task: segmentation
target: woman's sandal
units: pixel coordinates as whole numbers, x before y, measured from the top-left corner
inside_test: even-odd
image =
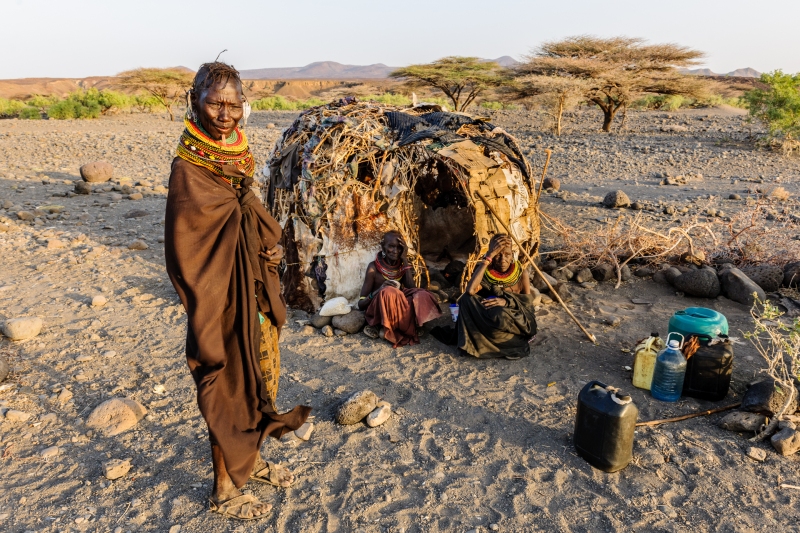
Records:
[[[375,339],[379,338],[379,331],[377,327],[376,326],[366,325],[363,330],[364,334],[370,338]]]
[[[293,481],[287,484],[282,484],[278,475],[278,469],[281,468],[288,472],[288,468],[282,467],[278,464],[267,461],[265,467],[257,472],[253,473],[250,477],[251,480],[275,486],[281,488],[288,488],[295,482]]]
[[[218,504],[210,499],[210,511],[220,514],[226,517],[242,520],[254,520],[264,518],[268,516],[272,506],[261,502],[251,494],[243,494]],[[252,508],[255,504],[260,504],[264,505],[268,508],[265,513],[257,516],[253,515]]]

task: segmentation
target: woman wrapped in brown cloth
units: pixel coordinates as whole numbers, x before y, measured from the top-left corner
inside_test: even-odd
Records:
[[[535,337],[537,330],[529,276],[518,261],[514,260],[511,238],[505,234],[495,234],[490,241],[487,253],[477,264],[463,296],[459,300],[459,314],[457,322],[458,347],[473,357],[517,359],[529,355],[531,342]]]
[[[407,248],[400,233],[394,230],[386,233],[381,240],[381,250],[368,266],[358,305],[359,309],[365,310],[367,325],[364,333],[374,338],[382,336],[395,347],[419,343],[418,327],[442,315],[436,297],[428,291],[416,287],[413,269],[407,258]]]
[[[185,126],[171,170],[165,222],[165,251],[167,272],[188,314],[186,354],[190,372],[196,383],[198,404],[209,430],[214,477],[210,509],[228,517],[248,520],[265,517],[272,507],[239,490],[249,479],[282,487],[290,486],[295,478],[286,468],[263,460],[259,451],[267,434],[276,438],[303,425],[311,409],[300,405],[285,414],[278,414],[275,406],[280,368],[278,337],[286,318],[286,307],[281,295],[277,267],[283,256],[280,226],[265,210],[251,189],[255,164],[239,122],[243,119],[246,106],[238,71],[222,62],[201,65],[194,79]]]

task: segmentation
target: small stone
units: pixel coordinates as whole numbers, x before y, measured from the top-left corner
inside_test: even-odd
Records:
[[[739,194],[733,193],[728,196],[728,199],[733,200],[741,200],[741,196]]]
[[[92,298],[91,302],[91,306],[94,307],[102,307],[106,305],[108,301],[106,297],[103,295],[96,295]]]
[[[784,456],[792,455],[800,451],[800,434],[793,428],[789,427],[785,427],[781,429],[771,437],[771,443],[778,453]]]
[[[134,400],[126,398],[112,398],[102,403],[93,410],[87,418],[85,424],[87,427],[99,429],[107,436],[113,436],[121,433],[135,426],[145,415],[147,411],[143,406]]]
[[[133,250],[140,251],[149,249],[149,246],[143,240],[139,239],[137,239],[130,243],[127,248],[130,250]]]
[[[333,328],[330,326],[324,326],[321,330],[321,332],[324,336],[329,337],[333,337],[335,334]]]
[[[364,312],[360,310],[354,309],[345,315],[337,315],[332,318],[332,326],[351,334],[355,334],[361,331],[366,324],[366,320]]]
[[[668,517],[673,519],[678,517],[678,513],[675,510],[675,509],[670,506],[666,505],[660,505],[659,504],[658,509],[662,512]]]
[[[123,215],[123,218],[128,219],[140,218],[148,216],[150,214],[146,211],[142,210],[133,210]]]
[[[582,283],[587,282],[593,280],[593,274],[590,268],[583,268],[576,273],[573,279],[578,283]]]
[[[73,394],[69,389],[63,388],[65,389],[62,389],[57,398],[58,402],[62,404],[64,404],[71,400],[73,398]]]
[[[559,191],[561,183],[559,179],[554,177],[546,177],[542,184],[543,189],[548,190],[546,189],[551,189],[554,191]]]
[[[366,419],[366,422],[369,427],[376,427],[383,424],[390,418],[391,414],[391,407],[389,404],[385,404],[378,407],[371,412],[369,414]]]
[[[613,315],[609,315],[611,316],[604,317],[603,321],[606,324],[613,327],[618,327],[621,323],[622,322],[621,318]]]
[[[569,289],[568,284],[564,282],[559,282],[554,288],[556,292],[563,302],[567,303],[572,301],[573,297]]]
[[[74,192],[79,195],[88,195],[92,194],[92,187],[89,183],[81,181],[77,181],[79,182],[75,182],[74,188]]]
[[[654,275],[655,273],[654,269],[653,269],[649,267],[638,267],[633,273],[634,276],[639,277],[650,277]]]
[[[312,326],[310,325],[306,325],[301,329],[300,333],[303,335],[308,336],[312,335],[316,333],[316,329]]]
[[[181,530],[181,525],[174,525],[170,527],[169,532],[170,533],[179,533]]]
[[[129,195],[128,194],[128,199],[134,201],[138,201],[143,199],[144,198],[143,194],[139,193],[133,193]]]
[[[125,460],[111,459],[102,463],[103,473],[106,478],[110,480],[116,480],[126,475],[132,467],[130,460],[126,459]]]
[[[348,332],[345,331],[337,328],[334,328],[333,331],[335,336],[340,337],[348,335]]]
[[[591,269],[594,279],[600,282],[608,281],[616,277],[616,271],[613,265],[605,263],[598,263],[595,267]]]
[[[552,259],[545,261],[542,263],[541,270],[545,272],[549,273],[558,268],[558,262],[555,260]]]
[[[768,378],[751,384],[745,393],[742,399],[741,408],[744,411],[759,413],[769,417],[773,417],[780,411],[786,400],[786,392],[770,378]],[[790,414],[795,412],[798,407],[798,395],[794,394],[791,402],[786,412]]]
[[[676,209],[674,206],[668,205],[663,209],[663,213],[667,215],[673,215],[676,213]]]
[[[574,276],[574,272],[568,267],[561,267],[554,270],[551,274],[556,280],[563,281],[567,281],[571,280]]]
[[[641,202],[637,201],[631,204],[630,207],[633,210],[640,210],[644,209],[645,205]]]
[[[45,449],[40,453],[41,457],[45,459],[49,459],[54,457],[58,455],[60,453],[60,449],[56,446],[52,446]]]
[[[36,217],[32,212],[26,211],[23,210],[16,213],[16,215],[19,220],[26,221],[33,221]]]
[[[98,161],[86,164],[80,167],[80,175],[85,182],[94,183],[100,183],[109,181],[113,174],[113,166],[107,162],[103,161]]]
[[[51,424],[55,424],[58,420],[58,416],[54,413],[49,413],[40,417],[39,420],[42,424],[46,425]]]
[[[377,396],[371,391],[365,390],[353,394],[344,401],[337,411],[335,418],[338,423],[345,425],[350,425],[358,423],[371,412],[375,409],[379,400]]]
[[[326,326],[331,325],[333,317],[329,316],[322,316],[318,314],[320,313],[316,313],[311,316],[309,320],[311,324],[314,328],[320,329]]]
[[[32,415],[28,413],[21,411],[12,409],[5,412],[5,419],[11,422],[24,422],[30,419]]]
[[[495,523],[493,523],[489,525],[489,529],[493,531],[498,531],[499,529],[499,525]]]
[[[110,202],[120,202],[123,198],[122,194],[117,193],[113,192],[108,194],[108,198]]]
[[[692,296],[707,298],[716,298],[720,293],[720,283],[716,272],[710,268],[697,269],[682,274],[673,280],[673,286],[678,290]]]
[[[0,356],[0,384],[4,381],[8,375],[10,370],[8,363],[4,357]]]
[[[310,422],[305,422],[301,427],[294,431],[295,436],[300,439],[304,441],[308,441],[309,440],[314,429],[314,424]]]
[[[49,239],[47,243],[47,249],[62,249],[66,247],[67,246],[65,242],[59,239]]]
[[[722,294],[731,300],[751,307],[755,302],[756,298],[761,301],[766,301],[766,295],[762,288],[748,277],[740,270],[736,268],[728,268],[720,271],[719,276]]]
[[[541,297],[541,304],[544,305],[552,304],[554,301],[551,297],[546,294],[542,294]],[[542,315],[543,317],[543,313],[541,313],[537,312],[537,316]]]
[[[747,451],[747,456],[757,461],[761,462],[765,460],[767,456],[766,451],[760,448],[749,447]]]
[[[757,432],[767,421],[765,416],[760,414],[748,412],[734,411],[723,417],[718,424],[721,428],[732,431],[753,432]]]
[[[602,202],[602,205],[607,208],[615,208],[628,207],[631,202],[627,195],[621,190],[618,190],[607,193]]]
[[[43,326],[43,322],[41,318],[35,317],[21,317],[6,321],[2,328],[2,333],[7,337],[14,341],[18,341],[30,339],[35,337],[40,333]]]

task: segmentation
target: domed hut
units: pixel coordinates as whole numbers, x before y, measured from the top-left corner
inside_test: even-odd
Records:
[[[486,250],[492,234],[505,231],[478,196],[484,197],[522,245],[533,255],[538,251],[540,231],[536,188],[530,167],[513,136],[485,120],[462,114],[444,112],[437,105],[402,108],[348,98],[304,111],[278,140],[264,171],[263,193],[267,207],[284,228],[287,269],[283,277],[285,297],[290,305],[314,312],[326,300],[340,295],[353,302],[358,297],[368,263],[375,258],[382,234],[391,229],[399,231],[408,245],[408,258],[413,264],[422,287],[428,282],[428,268],[442,268],[451,258],[465,261],[468,273],[476,261]]]

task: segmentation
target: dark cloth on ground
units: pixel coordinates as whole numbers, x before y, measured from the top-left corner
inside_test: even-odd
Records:
[[[395,347],[418,343],[417,327],[442,315],[436,299],[428,290],[416,288],[402,290],[391,287],[385,287],[376,294],[367,309],[365,315],[367,323],[373,326],[383,326],[385,330],[385,338]]]
[[[490,295],[485,289],[474,295],[464,294],[459,301],[459,314],[456,328],[458,332],[458,347],[473,356],[479,358],[522,357],[529,355],[530,350],[529,341],[536,333],[537,329],[532,296],[505,291],[500,297],[506,299],[506,306],[485,308],[483,304],[484,297]]]
[[[208,427],[212,443],[220,446],[228,473],[236,486],[241,487],[248,480],[263,440],[267,434],[276,438],[301,426],[310,412],[310,407],[298,406],[284,414],[277,414],[261,368],[261,350],[262,332],[258,316],[259,309],[276,329],[274,341],[286,318],[286,308],[280,294],[280,284],[275,267],[271,267],[257,254],[278,244],[281,234],[280,226],[266,211],[249,188],[252,178],[244,178],[241,189],[235,189],[212,171],[177,158],[172,163],[165,219],[165,255],[167,272],[187,312],[188,320],[186,351],[188,366],[196,384],[198,405]],[[273,373],[278,371],[273,362],[268,366]]]

